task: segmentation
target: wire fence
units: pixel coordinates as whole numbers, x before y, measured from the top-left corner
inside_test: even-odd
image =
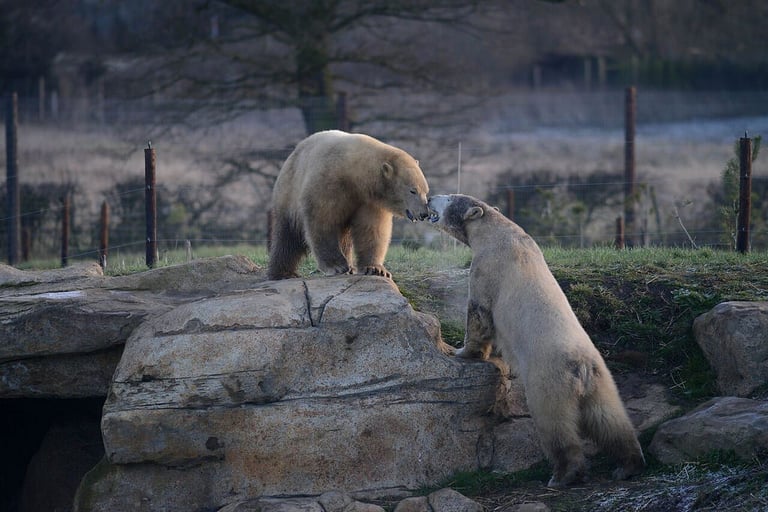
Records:
[[[574,247],[611,246],[617,241],[617,219],[625,215],[627,180],[622,168],[622,137],[616,141],[616,123],[612,120],[611,131],[601,128],[586,133],[592,148],[601,146],[607,138],[596,163],[577,151],[584,140],[557,141],[566,146],[559,150],[576,161],[565,170],[549,164],[541,155],[552,138],[552,131],[529,131],[480,142],[444,141],[416,143],[407,150],[429,155],[420,159],[434,193],[462,191],[487,200],[527,230],[539,243]],[[221,154],[217,173],[228,178],[198,183],[180,182],[177,175],[165,175],[164,153],[158,156],[157,193],[157,244],[159,252],[194,248],[204,245],[240,245],[267,246],[269,199],[272,183],[287,153],[286,146],[266,146],[257,151],[226,159]],[[100,207],[105,201],[109,209],[108,254],[141,254],[146,248],[145,184],[140,173],[113,173],[113,185],[101,194],[94,195],[82,181],[66,179],[21,184],[19,214],[21,260],[54,258],[64,244],[62,223],[68,218],[67,259],[100,259],[102,233]],[[670,177],[657,174],[646,176],[641,172],[632,197],[636,220],[623,236],[635,246],[650,245],[712,247],[732,250],[736,243],[738,206],[723,180],[697,182],[693,200],[669,195]],[[750,244],[754,250],[768,249],[768,178],[758,171],[752,179],[752,214]],[[427,225],[396,221],[392,242],[416,247],[436,244],[436,232]],[[8,192],[0,197],[3,207],[0,217],[0,251],[8,252],[9,221],[17,215],[7,213]],[[675,143],[652,141],[667,149]],[[638,156],[641,171],[644,165],[642,151]],[[641,148],[650,144],[643,140]]]

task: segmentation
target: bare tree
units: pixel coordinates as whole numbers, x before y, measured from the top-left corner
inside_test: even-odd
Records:
[[[450,44],[429,45],[424,33],[449,30],[462,31],[468,38],[474,29],[469,20],[481,3],[476,0],[400,0],[322,0],[286,2],[279,0],[210,0],[196,6],[195,16],[183,18],[185,23],[194,25],[194,30],[177,30],[186,36],[184,42],[168,50],[156,58],[144,82],[153,91],[161,90],[178,97],[205,99],[205,105],[230,114],[265,106],[294,106],[300,109],[308,133],[337,126],[336,92],[340,83],[356,94],[393,87],[458,92],[461,81],[449,79],[459,70],[438,63],[447,60],[435,58]],[[210,23],[210,31],[200,30],[206,23]]]

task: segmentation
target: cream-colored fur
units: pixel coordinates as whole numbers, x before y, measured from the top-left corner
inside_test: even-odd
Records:
[[[469,279],[469,294],[465,346],[456,354],[461,357],[486,357],[494,346],[524,384],[527,402],[544,450],[555,468],[549,486],[561,486],[581,481],[587,475],[582,437],[588,438],[617,459],[619,466],[613,475],[618,478],[626,478],[641,471],[645,462],[634,428],[628,417],[612,377],[602,357],[577,319],[562,290],[549,269],[537,244],[523,229],[486,204],[467,195],[432,196],[429,203],[435,225],[471,247],[473,255]]]
[[[427,204],[428,185],[417,161],[405,151],[364,135],[331,130],[313,134],[299,143],[283,165],[273,189],[273,236],[268,273],[271,280],[296,276],[297,265],[309,248],[315,257],[319,268],[328,275],[353,273],[353,253],[360,273],[392,277],[383,264],[391,237],[393,214],[420,221],[428,216]]]

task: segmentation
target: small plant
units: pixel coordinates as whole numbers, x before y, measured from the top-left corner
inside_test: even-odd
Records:
[[[735,249],[736,244],[737,222],[739,211],[740,177],[740,143],[738,139],[734,145],[734,150],[735,156],[728,160],[722,174],[722,192],[723,194],[719,211],[722,226],[726,239],[723,241]],[[752,161],[754,162],[757,158],[762,140],[761,136],[752,137]]]

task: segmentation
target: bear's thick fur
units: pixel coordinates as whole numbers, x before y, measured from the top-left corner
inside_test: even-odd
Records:
[[[428,184],[416,160],[406,152],[366,135],[330,130],[313,134],[299,143],[281,168],[273,190],[273,234],[268,271],[269,279],[296,277],[296,267],[309,248],[326,276],[356,272],[392,277],[383,264],[391,237],[393,214],[414,220],[424,220],[428,215],[427,202]],[[357,267],[353,268],[352,257],[353,249]]]
[[[626,478],[643,470],[645,461],[633,426],[626,412],[613,379],[600,354],[579,322],[562,290],[549,269],[537,244],[524,230],[490,206],[470,196],[446,195],[430,197],[431,220],[437,227],[470,247],[473,254],[470,270],[465,345],[456,355],[463,357],[487,357],[493,348],[500,352],[502,358],[522,381],[528,405],[544,450],[555,468],[549,486],[563,486],[583,480],[586,475],[586,463],[581,436],[587,437],[618,460],[620,466],[614,473],[615,478]]]

